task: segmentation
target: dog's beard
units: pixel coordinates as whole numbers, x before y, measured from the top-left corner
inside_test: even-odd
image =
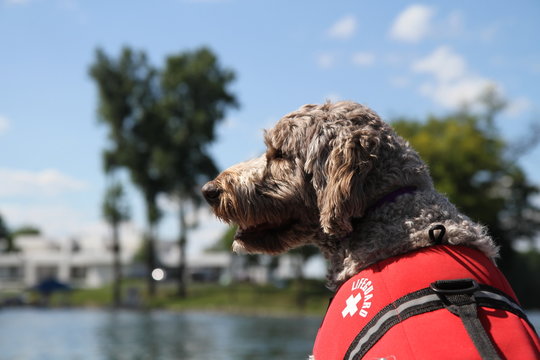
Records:
[[[306,244],[311,242],[313,237],[313,231],[307,227],[302,226],[298,221],[292,220],[278,225],[274,225],[266,223],[245,229],[239,228],[235,235],[233,246],[233,251],[239,253],[260,253],[273,255],[280,254],[292,249]]]
[[[284,252],[290,249],[293,245],[291,240],[294,236],[293,234],[296,221],[292,220],[279,224],[265,223],[253,226],[243,228],[239,227],[234,237],[233,247],[233,251],[238,252],[276,254]]]

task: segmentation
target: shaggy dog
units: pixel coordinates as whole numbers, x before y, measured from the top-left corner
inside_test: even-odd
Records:
[[[329,286],[334,291],[351,278],[352,286],[342,286],[335,296],[315,342],[314,350],[319,360],[338,358],[357,359],[368,351],[365,343],[380,347],[374,351],[384,352],[390,349],[405,352],[410,348],[413,353],[398,358],[440,358],[441,347],[446,347],[450,358],[478,359],[475,348],[456,356],[455,349],[465,348],[464,343],[471,343],[458,320],[459,336],[447,323],[456,325],[456,320],[429,322],[433,317],[424,318],[423,327],[414,327],[416,319],[407,323],[409,329],[428,328],[415,334],[421,345],[411,345],[413,337],[388,335],[386,341],[408,339],[409,344],[391,347],[372,339],[385,324],[382,319],[405,318],[405,312],[394,315],[397,309],[410,309],[412,315],[420,300],[405,302],[417,287],[395,302],[382,303],[381,296],[390,286],[377,285],[376,301],[371,302],[371,281],[377,274],[359,279],[365,271],[392,274],[385,277],[394,284],[406,283],[398,278],[423,278],[409,273],[435,273],[462,262],[452,255],[452,264],[440,266],[443,262],[429,263],[397,273],[381,263],[404,263],[396,257],[408,253],[442,253],[450,251],[473,252],[485,260],[482,267],[496,269],[479,272],[498,283],[507,283],[489,260],[497,257],[498,249],[483,227],[462,214],[442,195],[435,190],[426,165],[415,151],[369,108],[352,102],[340,102],[321,105],[306,105],[282,118],[273,128],[265,132],[266,153],[259,157],[233,166],[202,187],[203,194],[217,216],[224,221],[238,225],[232,249],[238,252],[278,254],[299,246],[313,244],[319,248],[329,262],[328,276]],[[483,315],[482,321],[489,324],[491,335],[486,335],[476,315],[476,303],[472,308],[469,301],[477,295],[473,287],[463,287],[467,293],[445,297],[449,311],[429,316],[460,317],[476,347],[485,359],[499,359],[489,337],[506,340],[504,349],[499,343],[499,352],[505,352],[509,348],[518,349],[520,359],[531,343],[530,358],[540,355],[538,341],[530,327],[521,332],[525,325],[503,311],[495,312],[490,309],[490,321]],[[425,342],[439,347],[427,357],[417,357],[419,349],[426,348]],[[445,280],[438,277],[430,284],[463,282],[468,276]],[[505,303],[507,310],[515,311],[519,306],[511,300]],[[513,333],[513,338],[493,332],[494,328]],[[368,314],[373,317],[370,322],[355,329]],[[426,249],[435,243],[456,246]],[[502,297],[498,293],[489,295],[498,302]],[[437,332],[431,324],[447,327]],[[499,326],[497,319],[511,319]],[[448,330],[452,332],[451,341],[445,337]],[[383,354],[375,358],[397,358]],[[518,332],[523,342],[519,344],[516,339]],[[434,238],[434,228],[442,229]],[[417,259],[422,255],[406,255]]]
[[[435,190],[427,167],[416,152],[369,108],[352,102],[340,102],[321,105],[306,105],[282,118],[273,128],[265,132],[266,153],[258,158],[232,166],[203,187],[202,191],[217,217],[229,223],[238,224],[232,250],[239,252],[277,254],[299,246],[310,244],[316,245],[329,262],[328,278],[330,288],[334,289],[364,268],[381,260],[432,245],[427,231],[436,224],[443,224],[447,230],[441,242],[455,245],[462,244],[479,249],[491,258],[497,257],[498,249],[483,227],[462,214],[442,195]],[[384,197],[397,189],[414,189],[383,205]]]

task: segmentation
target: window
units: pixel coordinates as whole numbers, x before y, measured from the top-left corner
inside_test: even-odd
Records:
[[[83,280],[86,278],[87,268],[82,266],[72,266],[70,269],[70,279],[73,280]]]
[[[36,270],[36,274],[39,282],[40,281],[47,279],[56,279],[58,276],[58,267],[53,265],[44,265],[40,266],[37,266]]]
[[[19,266],[14,265],[10,266],[6,266],[0,267],[0,279],[4,281],[17,281],[22,279],[23,275],[23,269]]]

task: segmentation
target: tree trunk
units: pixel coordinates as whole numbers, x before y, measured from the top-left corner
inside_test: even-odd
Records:
[[[113,242],[112,246],[113,254],[113,306],[116,308],[120,307],[122,303],[121,292],[121,288],[122,274],[120,254],[121,254],[121,250],[119,238],[119,224],[114,222],[113,227]]]
[[[306,297],[307,296],[305,286],[305,280],[304,276],[303,269],[305,262],[305,258],[302,252],[303,249],[299,249],[302,251],[297,255],[297,260],[295,268],[297,287],[296,304],[298,308],[303,309],[305,308],[307,300]]]
[[[178,242],[180,252],[178,268],[178,287],[177,292],[179,297],[185,298],[187,295],[187,270],[186,255],[187,233],[187,226],[185,216],[185,212],[184,205],[181,199],[179,199],[179,244]]]
[[[156,294],[156,282],[152,276],[152,271],[156,268],[155,239],[155,224],[150,224],[148,232],[146,237],[147,257],[147,288],[149,297],[153,298]]]

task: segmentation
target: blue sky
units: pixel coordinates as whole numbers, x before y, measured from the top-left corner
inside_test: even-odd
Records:
[[[262,129],[269,127],[283,115],[306,103],[319,103],[329,99],[349,99],[369,105],[386,119],[402,115],[421,118],[429,114],[444,114],[478,95],[485,86],[492,85],[509,100],[509,108],[497,122],[509,141],[517,141],[528,131],[528,123],[540,121],[540,21],[540,4],[537,0],[497,1],[439,1],[421,2],[399,1],[273,1],[219,0],[103,1],[62,0],[0,0],[0,212],[13,227],[23,224],[36,224],[46,235],[60,237],[75,236],[83,232],[104,232],[99,209],[105,184],[100,155],[105,145],[106,129],[96,121],[97,98],[95,86],[87,74],[97,46],[116,56],[124,45],[146,51],[154,65],[161,66],[165,56],[204,45],[212,48],[223,65],[236,71],[237,79],[233,87],[241,105],[240,109],[229,112],[219,131],[219,140],[212,149],[220,169],[258,154],[263,150]],[[198,251],[222,231],[224,227],[202,211],[199,230],[192,236],[191,252]],[[536,149],[520,161],[530,178],[540,186],[540,150]],[[139,194],[130,188],[134,227],[142,228],[144,222]],[[161,230],[162,237],[173,238],[176,227],[172,212],[164,220]],[[171,209],[172,205],[163,200],[164,207]]]

